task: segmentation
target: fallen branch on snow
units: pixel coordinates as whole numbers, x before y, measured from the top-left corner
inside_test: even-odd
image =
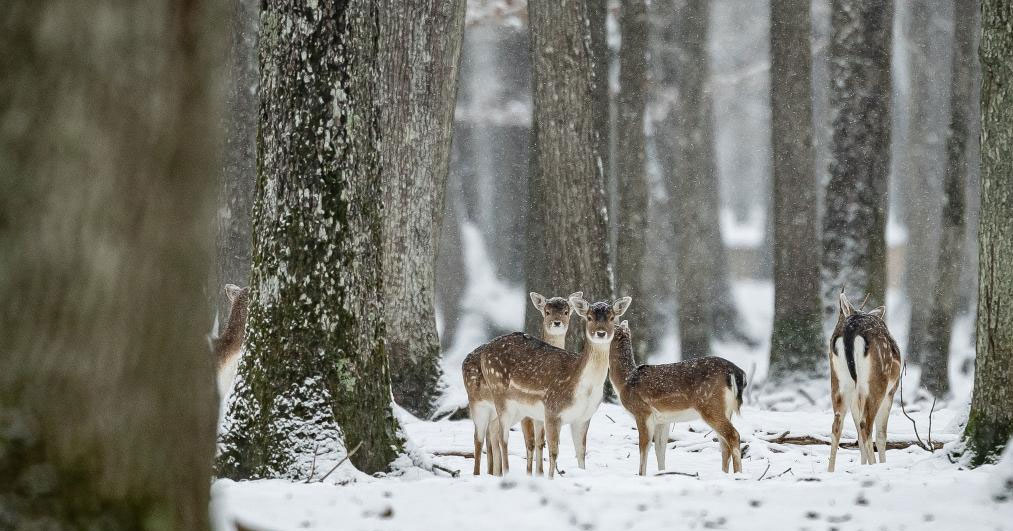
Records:
[[[824,440],[811,436],[787,436],[788,431],[775,438],[762,440],[769,443],[780,444],[803,445],[830,445],[830,441]],[[903,449],[912,446],[918,446],[928,451],[930,450],[918,441],[906,440],[908,441],[887,441],[887,449]],[[857,442],[848,442],[842,441],[839,447],[846,448],[857,448]],[[942,448],[943,443],[937,441],[932,443],[932,448],[937,449]]]

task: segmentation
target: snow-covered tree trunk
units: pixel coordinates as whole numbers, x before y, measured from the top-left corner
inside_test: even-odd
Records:
[[[226,283],[248,286],[251,264],[252,232],[250,214],[252,210],[256,179],[257,95],[258,76],[256,47],[259,10],[255,0],[232,0],[230,6],[232,11],[229,29],[228,70],[228,83],[223,120],[225,137],[223,158],[224,166],[219,178],[217,219],[215,280],[209,291],[214,301],[219,321],[222,327],[228,316],[230,304],[222,289]]]
[[[385,338],[382,268],[381,134],[379,42],[379,7],[369,0],[298,5],[282,0],[266,0],[262,3],[260,45],[260,118],[250,310],[246,346],[220,440],[218,475],[235,479],[268,477],[307,478],[316,454],[332,454],[343,443],[347,449],[363,444],[350,461],[367,474],[385,469],[402,448],[398,427],[392,411]]]
[[[435,319],[435,280],[434,269],[446,184],[466,1],[404,0],[385,0],[379,10],[380,128],[383,133],[380,149],[380,163],[383,173],[383,265],[387,352],[390,362],[391,385],[395,401],[414,415],[425,418],[432,413],[441,375],[440,348]]]
[[[650,309],[659,303],[650,290],[645,289],[643,268],[647,252],[646,239],[647,235],[648,193],[644,126],[647,90],[647,43],[649,28],[645,0],[632,0],[623,3],[620,21],[620,29],[622,37],[619,60],[619,91],[617,97],[616,161],[615,168],[619,209],[616,213],[618,228],[616,243],[616,272],[617,296],[631,296],[634,301],[627,314],[628,318],[638,329],[633,346],[634,355],[638,362],[646,362],[652,328],[647,325],[651,315]]]
[[[792,374],[816,372],[823,349],[820,292],[820,257],[818,197],[812,134],[812,116],[810,0],[773,0],[771,7],[771,90],[773,171],[774,287],[775,291],[774,318],[771,342],[771,378],[783,378]]]
[[[42,6],[33,0],[6,1],[0,41],[4,64],[0,95],[0,273],[0,478],[0,528],[62,530],[208,529],[209,475],[214,451],[215,397],[212,359],[205,337],[209,324],[204,288],[210,269],[215,175],[220,171],[220,103],[213,74],[226,50],[220,29],[227,21],[223,1],[164,2],[147,0],[132,2],[53,0]]]
[[[885,235],[891,128],[890,110],[891,92],[890,61],[893,9],[891,2],[867,2],[863,0],[832,0],[832,34],[829,56],[832,85],[830,101],[834,114],[831,147],[830,179],[826,190],[823,235],[822,281],[824,318],[831,319],[837,312],[837,296],[842,287],[862,300],[868,294],[867,310],[885,303],[886,271],[886,246]]]
[[[609,299],[614,295],[609,263],[608,227],[604,185],[604,170],[598,148],[595,120],[594,98],[596,83],[594,50],[591,44],[588,1],[582,0],[555,0],[550,2],[533,2],[528,5],[533,69],[535,155],[529,183],[528,245],[526,266],[527,290],[545,294],[564,295],[581,290],[589,300]],[[530,333],[541,333],[541,316],[533,306],[527,305],[526,328]],[[583,326],[571,326],[567,348],[578,349],[583,340]]]
[[[969,139],[972,135],[972,114],[977,112],[973,96],[977,71],[977,19],[981,4],[974,0],[955,3],[954,18],[954,30],[950,106],[951,115],[946,140],[946,161],[944,169],[942,214],[935,278],[935,288],[932,295],[921,360],[923,385],[936,396],[943,396],[949,392],[948,367],[950,342],[954,317],[957,311],[959,282],[964,263],[963,259],[967,217],[966,191],[969,171],[968,156]]]
[[[982,86],[981,109],[982,198],[979,234],[979,291],[974,392],[965,437],[975,465],[987,462],[997,457],[1013,434],[1013,388],[1010,384],[1010,376],[1013,372],[1013,277],[1013,126],[1013,74],[1008,63],[1013,55],[1013,3],[1009,0],[983,0],[982,5],[982,35],[979,53],[982,64]]]

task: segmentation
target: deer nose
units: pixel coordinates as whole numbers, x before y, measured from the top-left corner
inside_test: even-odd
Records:
[[[556,327],[558,327],[562,326],[562,322],[557,320],[558,321],[553,321],[552,325]]]
[[[597,337],[602,338],[606,337],[607,334],[606,331],[600,330],[596,332]]]

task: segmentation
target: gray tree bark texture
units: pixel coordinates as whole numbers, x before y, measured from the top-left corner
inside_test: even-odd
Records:
[[[255,0],[233,0],[231,4],[228,57],[228,85],[226,93],[224,120],[224,164],[219,181],[216,238],[215,281],[209,290],[214,302],[219,322],[223,327],[229,314],[230,304],[222,289],[226,283],[248,286],[251,264],[252,231],[250,215],[252,211],[257,169],[256,161],[257,113],[258,108],[257,89],[258,79],[256,46],[259,11]]]
[[[829,56],[832,83],[831,106],[835,111],[831,148],[830,179],[826,189],[823,235],[822,279],[824,320],[830,320],[836,315],[838,293],[843,288],[862,299],[868,294],[867,309],[884,304],[886,281],[886,248],[885,235],[887,200],[887,182],[890,165],[890,113],[891,91],[890,60],[893,8],[890,2],[868,2],[860,0],[832,0],[832,34]]]
[[[631,296],[634,301],[626,317],[643,332],[635,334],[633,349],[638,364],[646,362],[649,351],[651,329],[648,325],[650,309],[660,303],[644,285],[644,267],[647,251],[646,245],[648,206],[648,192],[644,127],[647,91],[647,41],[649,29],[646,2],[642,0],[631,0],[623,3],[620,19],[620,29],[622,37],[619,59],[619,91],[617,95],[617,120],[615,166],[619,209],[615,213],[618,231],[616,241],[616,274],[617,296]]]
[[[534,132],[535,146],[533,169],[529,182],[528,249],[526,262],[527,290],[552,295],[583,291],[588,300],[612,300],[613,284],[609,261],[608,228],[603,167],[600,159],[593,107],[596,82],[594,67],[596,59],[591,43],[588,2],[581,0],[559,0],[550,2],[533,2],[528,5],[533,69]],[[531,305],[526,306],[526,328],[529,333],[540,334],[542,315]],[[566,348],[579,351],[583,338],[583,326],[570,326]]]
[[[1013,372],[1013,305],[1008,304],[1013,298],[1013,127],[1013,75],[1009,61],[1013,53],[1013,3],[1008,0],[983,0],[981,12],[982,34],[979,53],[982,70],[981,110],[982,198],[979,234],[979,291],[974,391],[965,436],[974,465],[995,460],[1013,434],[1013,389],[1010,385],[1010,376]]]
[[[676,292],[679,333],[683,359],[709,355],[711,337],[749,341],[739,330],[739,317],[730,292],[726,254],[719,227],[719,204],[711,102],[707,80],[709,74],[707,45],[709,2],[702,0],[692,0],[680,6],[672,0],[652,1],[652,9],[656,9],[655,50],[663,93],[655,138],[660,164],[667,184],[673,212],[672,221],[675,234],[676,262]]]
[[[818,185],[812,136],[811,31],[809,0],[774,0],[771,5],[771,93],[774,196],[773,201],[774,265],[774,318],[771,342],[771,359],[770,378],[783,379],[793,374],[810,375],[817,371],[823,350],[820,292],[820,268],[821,248],[819,238]]]
[[[220,440],[217,475],[234,479],[277,477],[306,479],[319,448],[330,451],[363,445],[349,460],[367,474],[385,469],[402,449],[402,439],[391,406],[391,390],[385,346],[384,291],[382,271],[381,134],[379,42],[380,36],[379,7],[367,0],[340,3],[296,4],[283,0],[266,0],[261,4],[260,71],[260,105],[257,194],[253,219],[254,235],[251,303],[245,354],[241,361]]]
[[[970,167],[968,155],[969,139],[976,132],[971,115],[977,111],[973,96],[978,73],[976,53],[980,2],[972,0],[955,3],[949,126],[946,137],[946,158],[943,183],[943,203],[941,211],[941,230],[936,262],[935,285],[929,306],[930,311],[921,352],[922,383],[933,395],[941,397],[949,393],[949,349],[954,318],[957,312],[959,283],[964,264],[967,207],[966,192]]]
[[[379,10],[380,100],[380,127],[383,134],[380,149],[380,165],[383,170],[383,253],[384,303],[392,389],[395,401],[414,415],[426,419],[433,412],[442,372],[440,368],[440,347],[435,318],[435,264],[448,170],[465,10],[465,0],[447,2],[432,0],[385,0]]]
[[[610,166],[610,107],[611,97],[609,85],[610,51],[608,43],[607,21],[608,17],[608,0],[586,0],[589,6],[589,17],[591,44],[594,56],[593,66],[595,79],[594,94],[594,115],[595,127],[598,137],[598,152],[601,162],[603,172],[607,177]]]
[[[214,445],[216,407],[212,358],[205,339],[209,324],[204,288],[210,268],[214,175],[220,171],[220,98],[214,73],[225,50],[219,29],[227,19],[222,1],[167,2],[51,1],[43,9],[33,0],[5,2],[0,37],[4,82],[0,84],[0,291],[7,303],[0,307],[0,491],[0,529],[207,530],[210,474]]]

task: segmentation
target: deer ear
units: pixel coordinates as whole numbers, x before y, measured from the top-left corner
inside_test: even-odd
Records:
[[[583,299],[583,291],[579,291],[571,294],[567,297],[569,303],[571,314],[575,308],[572,302],[573,299]]]
[[[544,314],[544,309],[546,301],[545,297],[540,294],[536,292],[530,292],[529,295],[533,304],[538,311]]]
[[[841,315],[848,317],[852,315],[855,311],[853,307],[847,297],[843,289],[842,290],[839,297],[839,304]]]
[[[587,319],[587,315],[590,307],[589,303],[581,297],[570,296],[569,303],[582,318]]]
[[[627,296],[618,300],[613,303],[613,311],[615,318],[621,317],[627,310],[629,306],[632,301],[631,297]]]
[[[885,321],[885,317],[886,307],[884,306],[880,306],[870,311],[869,314],[876,316]]]
[[[244,290],[245,289],[233,284],[226,284],[224,288],[225,293],[231,304],[237,299]]]

